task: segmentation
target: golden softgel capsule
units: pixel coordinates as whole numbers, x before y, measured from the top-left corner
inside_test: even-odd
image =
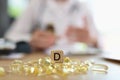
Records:
[[[23,70],[23,62],[20,60],[15,60],[10,66],[10,68],[11,72],[16,73],[21,73]]]
[[[106,72],[108,70],[108,66],[103,64],[95,64],[90,68],[94,71],[102,72]]]
[[[4,76],[5,75],[5,71],[3,67],[0,67],[0,76]]]

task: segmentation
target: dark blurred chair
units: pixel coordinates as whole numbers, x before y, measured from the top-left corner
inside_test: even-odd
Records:
[[[30,47],[29,43],[22,41],[17,43],[16,42],[16,47],[15,52],[22,53],[31,53],[31,45]]]

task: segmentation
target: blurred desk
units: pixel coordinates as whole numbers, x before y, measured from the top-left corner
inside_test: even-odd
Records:
[[[73,75],[66,77],[54,77],[50,75],[48,76],[43,76],[39,77],[35,76],[27,76],[23,75],[11,74],[6,74],[5,76],[1,77],[0,76],[0,80],[120,80],[120,75],[119,77],[120,71],[120,64],[118,63],[110,62],[105,60],[99,57],[101,56],[97,55],[80,55],[82,56],[78,55],[80,56],[76,55],[78,56],[69,56],[71,59],[76,60],[83,60],[94,59],[96,63],[99,63],[108,65],[109,67],[108,73],[95,73],[93,72],[89,74],[81,75]],[[47,56],[48,55],[45,55],[41,53],[32,53],[34,54],[27,55],[22,59],[23,61],[34,60],[39,59],[39,58]],[[1,66],[5,67],[6,71],[8,69],[8,65],[14,60],[0,60],[0,66]]]

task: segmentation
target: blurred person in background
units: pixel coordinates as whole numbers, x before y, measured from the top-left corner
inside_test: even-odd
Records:
[[[31,0],[31,1],[28,7],[24,13],[16,20],[12,26],[7,32],[5,36],[5,38],[14,42],[18,42],[23,41],[28,42],[34,50],[42,50],[46,49],[55,44],[56,44],[56,40],[59,40],[65,37],[67,38],[69,42],[83,42],[94,47],[98,47],[98,34],[95,28],[90,11],[85,3],[80,2],[80,0]]]

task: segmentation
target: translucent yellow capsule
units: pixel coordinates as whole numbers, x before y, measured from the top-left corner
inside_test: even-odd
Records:
[[[42,59],[40,59],[42,58],[38,59],[38,64],[42,64]]]
[[[37,65],[38,63],[38,61],[37,60],[33,60],[26,63],[27,64],[30,66]]]
[[[88,65],[81,63],[82,64],[78,64],[76,67],[76,72],[79,73],[87,73],[88,69]]]
[[[64,58],[64,63],[70,63],[71,61],[69,57],[65,57],[67,58]]]
[[[31,74],[38,75],[39,71],[38,73],[39,70],[38,67],[31,67]]]
[[[63,73],[65,74],[69,74],[71,72],[71,68],[66,67],[68,66],[63,66]]]
[[[38,76],[42,75],[44,71],[42,67],[39,67],[38,70]]]
[[[20,60],[16,60],[11,64],[21,64],[24,63]]]
[[[93,66],[91,65],[95,64],[94,60],[88,60],[83,63],[88,65],[89,66]]]
[[[51,65],[52,61],[50,57],[47,57],[42,60],[42,65],[46,66],[46,67]]]
[[[23,70],[23,62],[20,60],[15,60],[10,66],[10,70],[15,73],[18,73],[16,72],[21,73]]]
[[[94,71],[102,72],[106,72],[108,70],[108,66],[103,64],[95,64],[90,68]]]
[[[25,75],[29,75],[31,72],[30,68],[31,70],[31,67],[27,65],[25,65],[23,66],[25,74]]]
[[[50,65],[52,66],[48,66],[46,69],[46,74],[51,74],[55,73],[55,69],[54,66]]]
[[[5,75],[5,71],[3,67],[0,67],[0,76],[4,76]]]
[[[63,72],[62,68],[63,70],[62,65],[62,63],[56,63],[54,64],[55,72],[56,74],[60,74],[60,76]]]
[[[75,73],[76,70],[78,65],[78,62],[72,62],[71,67],[71,72],[74,73]]]

